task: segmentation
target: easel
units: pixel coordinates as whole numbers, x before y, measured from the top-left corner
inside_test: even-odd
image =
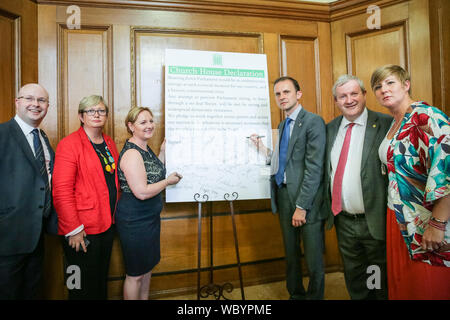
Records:
[[[228,300],[224,295],[224,291],[230,293],[233,289],[233,285],[228,282],[222,285],[214,284],[213,277],[213,215],[211,206],[209,207],[210,219],[210,245],[209,249],[210,257],[210,263],[209,270],[210,274],[209,283],[202,287],[200,286],[201,268],[201,246],[202,224],[201,217],[202,219],[202,204],[207,202],[209,198],[206,194],[202,195],[203,200],[199,200],[201,195],[197,193],[194,195],[194,199],[198,204],[198,256],[197,279],[197,301],[201,298],[206,298],[211,295],[214,295],[215,299],[218,300],[222,299]],[[224,199],[229,202],[232,221],[233,231],[239,276],[242,300],[246,300],[245,299],[239,251],[236,226],[235,221],[234,214],[233,201],[237,200],[238,196],[238,192],[232,192],[233,199],[230,199],[230,195],[227,193],[224,194]]]

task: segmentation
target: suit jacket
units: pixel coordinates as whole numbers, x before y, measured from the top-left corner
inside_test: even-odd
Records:
[[[111,225],[112,221],[108,188],[106,182],[102,165],[97,154],[82,127],[61,140],[58,145],[56,151],[54,171],[52,180],[53,184],[53,201],[58,217],[58,233],[64,235],[74,230],[83,224],[86,234],[97,234],[106,231]],[[117,167],[118,161],[118,152],[114,141],[108,136],[103,134],[104,139],[114,159]],[[119,187],[116,167],[115,178],[118,200],[119,194]]]
[[[45,199],[45,182],[39,171],[39,165],[23,132],[15,120],[11,119],[10,121],[0,124],[0,174],[2,181],[0,185],[0,256],[31,253],[36,247],[42,231],[43,223],[43,214]],[[50,154],[50,168],[52,169],[55,154],[45,133],[41,130],[41,134],[44,139]]]
[[[317,192],[321,190],[324,151],[324,147],[326,139],[326,134],[325,123],[321,117],[302,108],[297,116],[289,142],[288,146],[286,168],[286,185],[291,202],[295,206],[299,206],[307,211],[306,219],[308,224],[326,218],[321,212],[322,192]],[[277,187],[274,174],[271,178],[271,200],[272,212],[276,213],[278,209],[276,201],[276,195]],[[283,130],[286,120],[283,120],[278,127],[280,134]]]
[[[364,208],[365,208],[365,216],[371,236],[378,240],[385,240],[387,200],[387,188],[388,180],[387,173],[383,175],[381,170],[382,164],[379,158],[378,151],[380,145],[390,127],[392,121],[392,117],[388,115],[372,111],[367,109],[368,115],[362,154],[361,173],[360,171],[361,178]],[[324,177],[324,211],[328,212],[327,227],[330,229],[334,222],[334,216],[331,210],[331,188],[330,184],[331,176],[331,151],[343,116],[339,116],[326,125],[327,135]]]

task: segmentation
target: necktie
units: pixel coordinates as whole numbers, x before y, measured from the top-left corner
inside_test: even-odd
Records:
[[[290,118],[287,118],[284,127],[282,134],[280,145],[279,154],[279,167],[278,171],[275,176],[275,180],[278,186],[279,186],[283,183],[286,164],[288,147],[290,136],[290,125],[291,121],[294,121]]]
[[[35,156],[39,166],[39,170],[42,177],[45,183],[45,196],[44,213],[44,217],[47,217],[49,215],[51,206],[51,201],[49,184],[48,177],[43,148],[41,141],[39,137],[39,132],[37,128],[32,131],[33,137],[33,144],[35,152]]]
[[[337,168],[335,173],[333,185],[332,200],[332,211],[335,216],[342,211],[342,183],[346,164],[347,160],[351,137],[351,133],[354,123],[350,123],[348,126],[341,151],[339,159]]]

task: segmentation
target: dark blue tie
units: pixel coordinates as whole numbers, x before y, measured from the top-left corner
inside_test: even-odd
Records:
[[[45,194],[44,215],[46,217],[49,215],[51,206],[51,201],[49,184],[48,177],[43,148],[41,141],[39,137],[39,132],[37,128],[32,130],[33,138],[33,144],[35,152],[35,156],[39,167],[40,173],[45,183]]]
[[[279,154],[279,168],[277,173],[275,176],[275,180],[278,186],[279,186],[283,183],[286,164],[288,147],[289,143],[290,135],[290,125],[291,121],[293,121],[291,118],[287,118],[285,122],[284,128],[282,134],[280,145]]]

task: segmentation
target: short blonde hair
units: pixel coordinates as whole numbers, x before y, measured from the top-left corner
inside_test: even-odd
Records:
[[[153,114],[151,110],[147,107],[132,107],[129,111],[125,120],[125,125],[127,129],[127,130],[131,135],[133,134],[131,130],[128,125],[128,123],[130,123],[134,124],[136,121],[140,113],[144,111],[148,111],[153,118]]]
[[[101,103],[105,106],[108,115],[109,110],[107,105],[102,96],[96,95],[91,95],[83,98],[81,100],[79,104],[78,113],[83,113],[86,109],[90,107],[95,106]]]
[[[411,82],[411,78],[408,72],[400,66],[392,64],[388,64],[378,68],[374,71],[371,77],[371,87],[373,91],[375,86],[379,84],[385,79],[389,76],[393,75],[396,76],[403,86],[407,81]],[[411,97],[411,84],[408,92]]]
[[[81,115],[86,109],[97,105],[101,103],[105,106],[106,112],[107,115],[109,112],[109,110],[107,105],[102,96],[96,95],[92,95],[82,98],[79,104],[78,113]],[[80,125],[83,126],[83,122],[80,121]]]

